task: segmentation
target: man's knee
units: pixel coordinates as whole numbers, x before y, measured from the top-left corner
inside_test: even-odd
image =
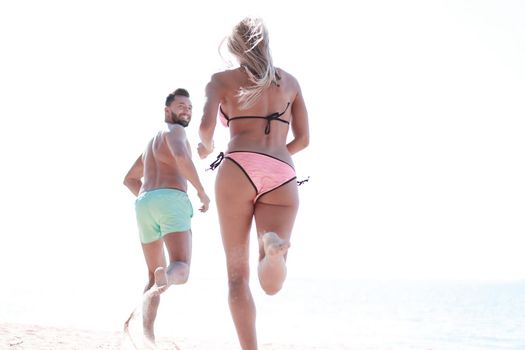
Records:
[[[181,284],[185,284],[188,280],[190,271],[190,268],[188,264],[184,263],[181,267],[179,271],[179,275],[180,281]]]
[[[190,266],[187,262],[178,261],[173,263],[174,264],[173,269],[174,279],[173,279],[175,284],[184,284],[188,281],[190,270]]]

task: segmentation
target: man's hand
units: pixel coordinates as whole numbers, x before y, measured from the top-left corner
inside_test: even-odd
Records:
[[[203,213],[207,211],[209,208],[210,199],[209,198],[205,192],[197,193],[197,194],[202,204],[200,208],[199,207],[199,211],[203,212]]]

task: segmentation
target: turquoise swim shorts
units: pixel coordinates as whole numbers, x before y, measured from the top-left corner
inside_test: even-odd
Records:
[[[140,239],[142,243],[149,243],[162,238],[166,234],[174,232],[179,232],[191,230],[191,219],[193,215],[193,209],[190,201],[186,193],[180,190],[168,188],[163,188],[144,192],[140,194],[136,200],[135,205],[136,216]]]

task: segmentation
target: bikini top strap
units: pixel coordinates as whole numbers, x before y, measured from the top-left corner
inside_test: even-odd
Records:
[[[234,118],[231,118],[223,111],[222,106],[221,104],[219,107],[221,113],[223,117],[226,121],[227,122],[226,125],[229,126],[230,120]]]
[[[289,108],[290,104],[290,102],[288,102],[286,107],[282,113],[280,113],[280,116],[284,115],[288,108]]]
[[[270,127],[271,121],[276,120],[277,120],[284,123],[289,124],[289,121],[281,119],[280,118],[281,116],[285,114],[290,105],[290,102],[288,102],[286,107],[283,112],[279,113],[277,112],[264,117],[260,116],[244,116],[230,117],[223,111],[222,106],[219,106],[221,112],[224,118],[227,122],[226,125],[229,126],[229,125],[232,120],[243,119],[266,119],[267,123],[265,129],[265,134],[269,134],[270,132]]]

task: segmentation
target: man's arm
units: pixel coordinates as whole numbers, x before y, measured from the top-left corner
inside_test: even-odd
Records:
[[[142,155],[140,155],[128,172],[125,177],[123,182],[126,187],[136,196],[138,196],[140,189],[142,185],[142,181],[141,180],[143,176],[144,166],[143,162]]]
[[[174,127],[167,135],[167,144],[176,161],[177,167],[183,177],[184,177],[193,185],[202,204],[200,210],[204,212],[208,209],[210,201],[201,182],[194,164],[191,157],[191,151],[188,146],[189,145],[184,128],[182,127]]]

